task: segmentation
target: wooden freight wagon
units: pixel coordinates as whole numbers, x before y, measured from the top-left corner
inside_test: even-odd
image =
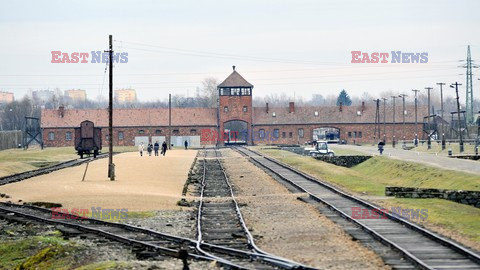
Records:
[[[92,121],[87,120],[82,122],[78,128],[75,128],[75,149],[82,159],[85,154],[89,155],[93,154],[94,158],[99,154],[102,147],[102,141],[101,128],[95,127]]]

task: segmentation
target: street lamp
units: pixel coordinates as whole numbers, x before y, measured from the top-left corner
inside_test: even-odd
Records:
[[[402,98],[403,104],[403,114],[402,112],[403,118],[403,126],[402,130],[403,142],[403,147],[407,146],[406,145],[405,138],[405,117],[406,113],[405,102],[405,97],[409,95],[403,94],[399,95],[400,98]]]
[[[415,137],[415,147],[419,146],[418,145],[418,128],[417,105],[418,101],[417,97],[417,93],[421,90],[414,89],[411,91],[415,92],[415,126],[416,130]]]
[[[392,147],[395,148],[395,108],[396,110],[395,105],[396,107],[395,103],[395,99],[399,97],[395,96],[391,96],[391,97],[393,100],[393,129],[392,136],[393,134],[392,139],[393,137]]]

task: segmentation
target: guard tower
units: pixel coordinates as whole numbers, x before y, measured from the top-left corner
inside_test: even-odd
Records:
[[[220,143],[224,145],[241,144],[252,144],[252,140],[251,131],[253,110],[252,105],[252,93],[253,85],[247,81],[235,70],[235,66],[233,66],[233,71],[217,88],[219,92],[218,121],[220,139]]]

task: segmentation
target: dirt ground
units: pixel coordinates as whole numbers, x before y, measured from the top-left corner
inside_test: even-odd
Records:
[[[337,225],[325,217],[320,215],[314,208],[296,199],[302,194],[292,194],[282,185],[237,153],[229,149],[223,149],[222,153],[225,167],[234,187],[239,203],[244,205],[241,209],[248,226],[252,231],[257,245],[265,251],[281,256],[315,267],[323,269],[389,269],[375,253],[354,241]]]
[[[32,178],[0,187],[0,193],[4,193],[10,196],[9,201],[16,202],[20,200],[24,202],[36,202],[40,201],[61,203],[65,209],[97,207],[119,209],[125,208],[131,211],[164,210],[179,209],[176,203],[182,196],[182,190],[188,175],[189,169],[197,153],[197,150],[171,150],[164,156],[157,157],[145,155],[141,158],[138,152],[123,153],[114,156],[114,160],[116,175],[116,181],[110,181],[107,177],[107,168],[108,162],[107,158],[94,161],[89,164],[85,179],[82,183],[86,165],[77,166]]]

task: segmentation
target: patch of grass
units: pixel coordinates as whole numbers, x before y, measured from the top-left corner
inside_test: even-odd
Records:
[[[426,221],[441,228],[449,230],[453,232],[458,232],[470,239],[476,242],[480,243],[480,209],[470,206],[456,203],[451,201],[439,199],[420,199],[398,198],[394,198],[390,200],[386,200],[381,203],[384,205],[400,207],[407,209],[428,209],[428,216]]]
[[[24,240],[20,240],[3,242],[0,245],[0,269],[69,269],[73,262],[72,258],[67,254],[72,254],[76,247],[71,243],[57,236],[35,236]]]
[[[480,177],[476,175],[460,172],[440,169],[416,163],[397,160],[384,157],[376,156],[350,169],[337,166],[316,160],[309,157],[299,156],[287,151],[271,149],[260,149],[261,152],[268,155],[319,178],[336,184],[354,192],[363,193],[382,196],[386,186],[397,186],[431,188],[458,189],[465,190],[480,190]]]
[[[275,149],[260,149],[261,152],[279,160],[285,163],[309,174],[318,178],[330,182],[354,192],[371,194],[376,195],[383,195],[385,186],[386,185],[370,180],[367,176],[348,168],[338,166],[324,162],[322,162],[307,156],[302,156],[286,151]]]
[[[75,269],[78,270],[100,270],[119,269],[123,269],[127,267],[129,265],[125,262],[118,262],[106,261],[104,262],[100,262],[91,264],[77,268]]]
[[[480,177],[476,175],[441,169],[411,162],[407,162],[376,156],[352,168],[345,168],[319,161],[309,157],[300,156],[289,152],[276,149],[266,149],[256,148],[261,152],[320,179],[333,183],[351,192],[363,193],[380,196],[384,196],[384,186],[409,186],[427,188],[438,188],[472,190],[480,190]],[[476,245],[480,246],[480,209],[446,200],[438,199],[422,199],[390,198],[381,200],[379,204],[386,208],[397,207],[419,209],[428,209],[428,217],[426,223],[445,230],[451,234],[464,236],[470,241],[474,241]]]
[[[356,156],[360,155],[362,156],[366,155],[365,153],[358,151],[346,149],[339,147],[338,147],[335,145],[330,145],[329,143],[328,147],[332,149],[335,153],[335,155],[340,156],[350,156],[352,155]]]

